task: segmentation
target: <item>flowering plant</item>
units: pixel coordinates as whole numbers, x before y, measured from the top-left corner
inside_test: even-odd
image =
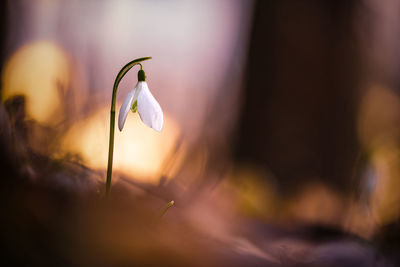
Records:
[[[116,97],[119,83],[126,73],[135,65],[140,65],[140,69],[138,73],[138,82],[133,90],[128,95],[125,99],[120,109],[118,121],[119,130],[122,131],[127,116],[130,110],[135,113],[137,110],[141,119],[147,126],[159,132],[162,130],[164,122],[163,113],[159,104],[155,99],[149,90],[146,81],[146,76],[141,63],[146,60],[151,59],[151,57],[142,57],[134,60],[125,65],[120,71],[117,76],[114,83],[112,97],[110,115],[110,131],[109,148],[107,172],[106,187],[106,195],[108,196],[110,191],[112,174],[113,155],[115,123],[115,115]]]

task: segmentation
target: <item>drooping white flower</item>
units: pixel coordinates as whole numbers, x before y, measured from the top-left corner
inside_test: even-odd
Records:
[[[119,130],[122,131],[124,125],[128,114],[131,109],[134,113],[136,111],[136,107],[142,121],[149,127],[159,132],[162,130],[164,122],[162,109],[159,104],[151,93],[146,82],[142,79],[139,79],[138,83],[132,91],[128,95],[124,101],[120,109],[119,114],[118,122]]]

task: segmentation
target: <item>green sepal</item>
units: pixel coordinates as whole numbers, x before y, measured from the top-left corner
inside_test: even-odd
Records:
[[[133,104],[131,108],[132,112],[135,113],[137,112],[137,99]]]
[[[141,69],[138,71],[138,81],[144,81],[146,80],[146,76],[144,71]]]

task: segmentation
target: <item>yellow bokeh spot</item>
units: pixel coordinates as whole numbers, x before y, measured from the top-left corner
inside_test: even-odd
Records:
[[[28,44],[22,47],[13,54],[6,63],[2,76],[3,89],[2,92],[2,100],[4,101],[16,95],[24,95],[26,98],[26,103],[27,115],[31,118],[45,124],[56,124],[59,120],[54,120],[57,116],[59,119],[62,108],[62,104],[61,95],[68,86],[69,78],[69,63],[67,55],[60,47],[53,43],[48,41],[36,41]]]
[[[115,132],[114,153],[113,170],[120,172],[127,176],[143,181],[157,183],[160,177],[163,164],[170,154],[174,149],[180,133],[179,128],[175,122],[168,116],[164,114],[165,123],[163,130],[159,133],[143,124],[137,113],[130,113],[127,118],[123,131],[119,131],[117,125]],[[80,154],[86,164],[90,167],[96,169],[105,169],[107,165],[108,155],[109,133],[109,108],[105,108],[96,112],[88,118],[76,123],[66,134],[62,142],[62,150],[65,152]]]

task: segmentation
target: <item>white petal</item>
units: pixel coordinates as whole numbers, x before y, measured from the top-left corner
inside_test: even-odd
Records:
[[[148,126],[159,132],[162,130],[164,122],[163,113],[159,104],[153,96],[149,90],[146,82],[139,82],[137,86],[137,103],[138,111],[142,121]]]
[[[120,131],[122,131],[124,125],[126,120],[126,118],[131,108],[135,98],[135,94],[137,86],[128,94],[128,95],[121,106],[119,113],[118,122],[118,126]]]

